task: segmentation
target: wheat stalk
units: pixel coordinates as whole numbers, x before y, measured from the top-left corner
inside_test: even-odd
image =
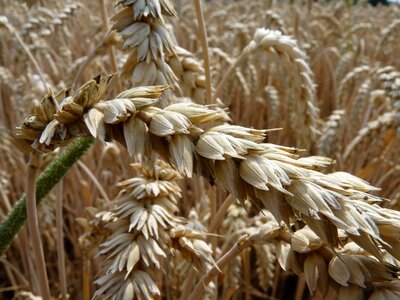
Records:
[[[338,108],[345,108],[349,105],[348,96],[346,93],[350,93],[354,90],[353,86],[357,84],[357,81],[362,81],[364,76],[368,75],[371,69],[367,66],[361,66],[356,68],[355,68],[344,77],[341,81],[338,90]]]

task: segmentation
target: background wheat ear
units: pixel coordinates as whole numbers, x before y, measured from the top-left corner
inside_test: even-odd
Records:
[[[123,67],[122,76],[130,77],[133,85],[173,84],[176,80],[172,71],[164,60],[175,53],[175,46],[173,41],[170,36],[164,20],[165,17],[172,17],[177,14],[168,0],[161,3],[157,1],[144,2],[121,1],[116,2],[121,5],[121,10],[110,19],[114,22],[113,29],[121,33],[125,40],[124,47],[130,49],[130,54]]]

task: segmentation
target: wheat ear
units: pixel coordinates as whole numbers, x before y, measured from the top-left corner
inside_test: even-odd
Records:
[[[121,34],[124,40],[124,48],[129,49],[130,53],[128,58],[124,65],[121,73],[122,77],[130,77],[133,86],[140,86],[160,84],[175,84],[176,78],[169,66],[165,62],[167,58],[175,53],[175,45],[165,24],[164,17],[173,17],[177,14],[169,0],[163,0],[135,1],[123,0],[116,3],[122,5],[122,9],[114,15],[110,20],[115,23],[112,28]]]
[[[306,55],[299,49],[295,40],[288,36],[283,35],[278,31],[263,29],[258,29],[255,34],[253,39],[246,47],[240,56],[227,72],[217,87],[215,97],[219,97],[223,89],[226,82],[237,66],[241,64],[250,54],[257,50],[261,50],[270,55],[281,63],[290,76],[292,89],[289,97],[288,104],[289,113],[290,117],[288,123],[293,131],[298,131],[301,127],[301,133],[299,137],[299,144],[309,147],[315,139],[316,135],[316,122],[318,111],[315,105],[315,89],[313,81],[313,74],[310,68],[306,62]]]
[[[199,232],[186,225],[187,221],[174,215],[178,210],[178,202],[181,195],[181,191],[176,181],[180,179],[179,173],[170,168],[165,162],[159,161],[150,171],[135,165],[139,175],[118,184],[122,189],[117,198],[112,201],[112,206],[102,215],[107,215],[107,224],[110,234],[106,241],[100,246],[100,254],[105,256],[102,263],[101,275],[96,282],[98,288],[94,295],[94,299],[99,299],[116,297],[118,299],[152,299],[160,294],[161,286],[157,279],[158,275],[170,256],[172,251],[178,251],[198,269],[203,269],[206,262],[212,262],[211,249],[204,240],[204,236]]]
[[[161,87],[149,87],[135,88],[121,93],[113,100],[97,102],[99,92],[88,89],[99,85],[96,80],[82,88],[77,95],[62,102],[55,115],[44,117],[38,115],[47,109],[42,105],[50,105],[54,102],[44,102],[36,108],[36,114],[26,119],[14,134],[15,143],[26,150],[35,149],[44,151],[71,141],[75,135],[91,135],[103,141],[109,141],[112,137],[125,144],[130,154],[136,156],[143,162],[152,161],[152,150],[156,150],[182,174],[189,178],[195,172],[221,185],[238,200],[250,199],[260,207],[264,205],[279,220],[284,220],[287,224],[295,215],[299,216],[323,239],[331,245],[339,243],[336,228],[343,229],[360,245],[378,258],[382,255],[376,244],[388,249],[385,236],[381,236],[378,230],[379,226],[367,213],[373,206],[368,203],[380,200],[366,192],[375,189],[364,181],[345,172],[338,172],[324,175],[318,171],[331,164],[332,160],[321,157],[310,157],[300,158],[296,155],[297,149],[267,143],[263,143],[267,131],[254,129],[233,125],[218,125],[205,130],[201,129],[198,125],[213,121],[226,120],[226,113],[221,110],[214,110],[200,105],[185,103],[174,104],[162,109],[154,107],[165,88]],[[81,103],[83,98],[89,104],[83,112],[76,104]],[[395,230],[399,224],[394,223],[389,226]],[[388,250],[394,257],[399,256],[395,252]],[[100,80],[100,83],[107,83],[108,79]],[[390,246],[397,248],[397,243]]]

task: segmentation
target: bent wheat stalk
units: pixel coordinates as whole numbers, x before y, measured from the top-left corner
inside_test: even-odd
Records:
[[[298,216],[329,245],[336,246],[339,241],[337,228],[344,230],[356,243],[378,258],[383,256],[378,244],[395,257],[400,257],[393,249],[400,246],[400,242],[390,241],[391,248],[387,243],[388,235],[382,235],[380,219],[370,212],[378,213],[385,220],[385,212],[377,210],[373,205],[369,204],[381,200],[367,192],[377,190],[361,179],[344,172],[324,174],[319,171],[333,162],[329,159],[322,157],[300,157],[296,155],[297,149],[264,143],[267,130],[257,130],[240,126],[223,124],[206,129],[200,128],[201,124],[227,120],[226,113],[222,110],[213,110],[204,106],[188,103],[171,104],[163,109],[154,106],[159,100],[165,88],[160,86],[135,88],[121,93],[114,99],[107,101],[101,101],[95,87],[101,87],[111,79],[98,77],[81,88],[73,97],[61,102],[55,114],[44,119],[39,115],[46,105],[53,105],[46,98],[37,108],[37,114],[29,117],[14,133],[15,143],[27,152],[36,149],[47,151],[69,142],[77,135],[91,135],[103,141],[110,141],[112,137],[127,146],[128,152],[146,164],[154,162],[153,151],[154,149],[183,175],[190,178],[194,172],[222,186],[237,199],[242,202],[248,198],[258,207],[265,206],[277,219],[289,224],[291,220]],[[388,225],[391,230],[398,230],[400,223],[395,222]],[[82,110],[71,109],[82,105],[83,98],[86,104]]]

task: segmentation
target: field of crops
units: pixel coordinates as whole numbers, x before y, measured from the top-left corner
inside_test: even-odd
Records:
[[[109,0],[0,0],[0,299],[46,300],[55,299],[181,299],[246,299],[352,299],[400,299],[400,5],[372,6],[365,1],[320,1],[253,0],[249,1]]]

